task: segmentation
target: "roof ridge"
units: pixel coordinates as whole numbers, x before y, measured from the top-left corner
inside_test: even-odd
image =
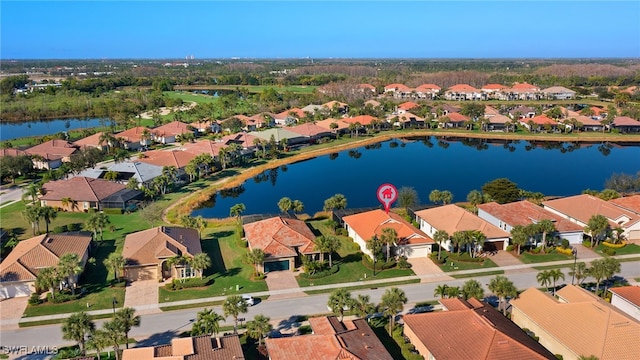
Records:
[[[58,256],[50,249],[45,245],[45,240],[48,239],[55,239],[48,234],[44,234],[47,235],[39,242],[39,246],[40,245],[43,247],[55,257],[59,260],[60,258],[60,256]],[[35,250],[35,247],[34,248]]]
[[[33,276],[37,278],[37,275],[33,272],[25,265],[20,261],[20,258],[19,258],[13,263],[19,265],[21,267],[27,272]]]
[[[85,181],[91,192],[95,197],[97,202],[101,201],[100,200],[98,196],[91,185],[87,177],[83,177],[83,178]]]

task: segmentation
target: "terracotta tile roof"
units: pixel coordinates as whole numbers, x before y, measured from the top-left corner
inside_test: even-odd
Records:
[[[122,355],[122,360],[154,360],[152,359],[179,360],[240,360],[245,359],[238,336],[234,335],[217,338],[204,335],[202,336],[183,338],[175,338],[171,340],[171,344],[152,347],[125,349]]]
[[[514,85],[513,85],[511,89],[509,90],[516,92],[533,92],[540,91],[540,89],[536,86],[526,83],[518,83]]]
[[[137,161],[158,166],[174,166],[177,168],[183,168],[193,159],[198,155],[194,152],[178,150],[151,150],[143,153],[145,157],[140,157]]]
[[[335,316],[312,318],[308,319],[314,334],[285,338],[267,339],[266,343],[270,360],[326,360],[330,359],[361,360],[392,360],[391,356],[365,320],[357,319],[352,321],[346,320],[342,323]]]
[[[334,105],[337,105],[339,109],[340,108],[344,108],[348,106],[348,104],[333,100],[335,101],[330,101],[326,103],[322,104],[322,106],[327,108],[329,109],[333,109]]]
[[[399,121],[402,122],[408,122],[412,121],[412,119],[416,121],[424,121],[425,119],[421,117],[409,112],[405,112],[405,113],[397,115]]]
[[[545,201],[542,203],[544,207],[555,210],[571,218],[575,219],[583,224],[587,224],[590,218],[594,215],[599,214],[604,216],[609,220],[612,227],[622,226],[627,227],[640,221],[640,216],[631,211],[626,210],[620,207],[596,197],[586,194],[571,196],[553,200]],[[629,221],[623,222],[626,218]]]
[[[602,126],[602,122],[598,121],[586,116],[579,115],[572,118],[574,118],[585,126]]]
[[[505,124],[512,121],[512,119],[506,116],[498,114],[499,115],[495,115],[488,118],[490,124]]]
[[[223,136],[220,140],[221,143],[227,146],[235,143],[241,145],[245,149],[249,149],[255,147],[254,141],[259,138],[250,133],[243,132],[239,133]]]
[[[636,195],[627,196],[619,198],[610,200],[609,202],[623,208],[634,212],[640,215],[640,194]]]
[[[218,155],[220,148],[224,147],[225,145],[219,142],[214,141],[206,139],[208,140],[200,140],[193,143],[187,143],[182,146],[183,150],[197,155],[202,154],[208,154],[214,157]]]
[[[46,193],[39,198],[42,200],[60,200],[64,198],[69,197],[77,201],[100,201],[126,188],[124,184],[114,182],[101,179],[95,179],[79,176],[67,180],[49,181],[42,186]]]
[[[491,90],[495,91],[496,90],[498,91],[503,90],[509,88],[506,86],[501,84],[497,84],[493,83],[491,84],[487,84],[483,86],[482,85],[482,90]]]
[[[509,109],[509,114],[514,115],[517,113],[520,113],[521,115],[525,115],[529,113],[535,113],[535,109],[522,105],[520,105],[515,108],[510,110]]]
[[[508,233],[480,218],[474,214],[467,211],[453,204],[451,204],[418,211],[414,214],[421,218],[438,230],[444,230],[451,235],[457,231],[477,230],[482,232],[487,238],[487,240],[499,238],[509,237]]]
[[[120,138],[126,141],[131,142],[138,142],[143,139],[143,135],[145,131],[152,135],[152,129],[144,127],[135,127],[121,132],[114,135],[116,138]]]
[[[188,124],[178,121],[174,121],[158,127],[152,129],[153,134],[156,136],[174,136],[183,134],[188,133],[193,133]]]
[[[203,121],[193,122],[189,124],[194,128],[199,130],[202,129],[209,129],[213,123],[211,120],[201,120]]]
[[[380,236],[384,228],[392,228],[396,230],[400,244],[430,244],[434,241],[424,232],[416,228],[399,215],[392,212],[387,213],[379,208],[375,210],[369,211],[343,217],[344,222],[365,240],[369,240],[375,235]]]
[[[577,298],[577,302],[564,303],[535,288],[531,288],[521,293],[519,297],[510,301],[515,313],[512,317],[515,322],[519,323],[518,312],[522,312],[529,322],[532,321],[552,337],[578,355],[588,356],[593,355],[600,359],[636,359],[640,351],[640,323],[616,309],[606,302],[595,297],[570,296]],[[568,285],[556,293],[561,297],[566,293],[580,292],[589,293],[585,290],[572,285]],[[546,334],[537,333],[542,342]]]
[[[552,125],[556,125],[559,124],[555,121],[549,118],[545,115],[540,115],[532,118],[526,118],[522,120],[522,122],[527,123],[532,122],[537,125],[544,125],[548,124]]]
[[[582,231],[583,227],[549,211],[538,205],[526,200],[504,204],[500,204],[493,202],[477,205],[478,209],[484,211],[511,226],[521,225],[524,226],[539,222],[541,220],[550,220],[554,223],[555,227],[558,232],[575,232]]]
[[[496,109],[492,107],[487,105],[486,107],[485,105],[485,109],[484,111],[485,117],[492,116],[500,115],[499,111]]]
[[[399,105],[398,104],[398,109],[403,110],[410,110],[416,107],[419,107],[420,105],[414,102],[410,101],[406,102],[405,102]]]
[[[441,87],[437,86],[439,85],[431,84],[423,84],[414,89],[418,92],[426,92],[437,91],[441,90]]]
[[[475,360],[496,359],[500,360],[523,359],[555,359],[554,355],[526,334],[516,325],[490,306],[474,301],[475,306],[461,299],[444,299],[448,305],[449,311],[417,314],[408,314],[403,317],[405,331],[415,334],[416,340],[422,343],[435,359],[456,359]],[[464,346],[459,342],[464,338]]]
[[[311,123],[306,123],[291,127],[284,127],[284,129],[288,130],[297,134],[307,137],[312,137],[331,134],[331,131],[329,131],[325,128]]]
[[[100,143],[100,139],[104,132],[98,132],[94,134],[84,138],[77,140],[72,144],[81,148],[90,147],[94,147],[98,148],[107,145],[104,143]]]
[[[92,239],[91,233],[85,232],[75,232],[71,233],[47,234],[20,241],[16,246],[6,257],[0,265],[0,281],[31,281],[35,279],[40,269],[57,265],[60,257],[67,253],[75,253],[82,257],[89,246]]]
[[[369,100],[364,103],[365,105],[369,104],[373,107],[376,108],[374,107],[378,107],[382,104],[381,103],[375,100]]]
[[[395,83],[394,84],[390,84],[384,87],[385,91],[395,90],[400,91],[410,91],[411,89],[407,86],[403,84],[399,84]]]
[[[364,89],[375,90],[375,86],[374,86],[370,84],[362,83],[364,84],[359,84],[358,87],[362,89]]]
[[[335,130],[340,131],[338,130],[348,129],[349,125],[350,124],[340,119],[334,119],[330,118],[320,121],[318,121],[314,124],[316,125],[323,128],[331,131]],[[335,129],[331,129],[331,124],[335,123],[339,126]]]
[[[1,150],[0,148],[0,157],[9,156],[15,156],[24,155],[28,155],[26,152],[21,150],[9,148],[7,149],[2,148]]]
[[[603,109],[598,107],[592,106],[589,108],[593,111],[594,115],[599,116],[602,114],[600,113],[607,112]]]
[[[342,119],[342,121],[349,123],[354,123],[359,122],[361,125],[366,126],[371,125],[372,121],[376,119],[378,119],[374,117],[369,115],[361,115],[359,116],[347,118]]]
[[[296,246],[301,254],[317,253],[314,242],[315,236],[307,224],[302,221],[295,219],[287,219],[280,217],[271,218],[243,225],[245,236],[251,249],[258,248],[263,250],[268,258],[290,257],[298,255],[295,249]]]
[[[613,123],[614,126],[636,126],[640,127],[640,121],[638,121],[630,117],[623,116],[619,116],[614,118]]]
[[[637,307],[640,307],[640,286],[624,286],[622,287],[617,287],[611,288],[608,290],[633,304]]]
[[[479,90],[467,84],[457,84],[452,86],[446,91],[449,92],[459,92],[466,93],[479,92]]]
[[[466,116],[456,112],[450,112],[445,116],[449,118],[449,121],[454,122],[464,122],[469,120],[470,119]]]
[[[280,119],[285,118],[289,116],[292,116],[298,118],[304,118],[305,114],[303,110],[299,108],[293,108],[284,111],[275,115],[276,118]],[[293,113],[293,115],[290,114]]]
[[[448,104],[444,104],[438,107],[441,109],[449,113],[459,112],[461,109],[461,107],[455,106]]]
[[[127,261],[128,265],[139,265],[156,264],[160,263],[162,259],[171,257],[180,254],[192,257],[197,254],[202,252],[199,236],[197,231],[193,229],[178,227],[166,227],[162,226],[133,233],[126,236],[122,255]]]
[[[48,160],[60,159],[69,156],[78,150],[78,148],[72,144],[64,140],[54,139],[32,147],[25,150],[26,154],[40,156]]]

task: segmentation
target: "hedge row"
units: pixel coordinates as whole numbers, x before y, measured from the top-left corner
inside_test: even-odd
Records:
[[[615,249],[622,248],[626,246],[626,244],[627,243],[623,242],[619,244],[614,244],[609,242],[603,241],[602,244],[604,246]]]
[[[334,263],[333,267],[319,272],[314,273],[316,274],[310,275],[305,273],[301,273],[298,277],[305,279],[316,279],[321,278],[332,275],[338,272],[339,270],[339,265],[335,264]]]
[[[377,261],[375,266],[376,270],[383,270],[392,268],[396,267],[397,263],[396,263],[395,259],[391,258],[388,262],[382,261]],[[367,256],[363,256],[362,261],[363,265],[367,268],[371,270],[373,270],[373,265],[374,267],[372,260]]]
[[[170,283],[165,285],[165,288],[170,291],[183,289],[187,288],[202,287],[208,286],[211,282],[209,278],[191,278],[183,281],[181,280],[175,279]]]

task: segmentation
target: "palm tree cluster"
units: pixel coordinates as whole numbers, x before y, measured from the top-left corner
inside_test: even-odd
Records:
[[[499,304],[498,308],[502,308],[504,314],[506,315],[507,306],[506,305],[506,297],[513,297],[517,296],[518,292],[516,287],[513,282],[504,276],[498,275],[489,281],[488,287],[499,299]]]
[[[67,253],[62,255],[59,259],[57,266],[44,268],[39,271],[37,275],[35,284],[37,289],[49,289],[52,299],[55,299],[55,291],[57,287],[62,288],[62,284],[66,284],[75,296],[75,292],[77,279],[77,275],[83,271],[82,262],[79,256],[74,253]]]
[[[437,189],[435,189],[431,191],[429,195],[429,199],[432,203],[437,204],[441,204],[445,205],[451,203],[453,199],[453,195],[450,191],[446,190],[442,191]]]
[[[290,211],[292,211],[296,213],[300,213],[305,210],[304,209],[304,205],[302,201],[298,200],[291,200],[291,199],[287,197],[282,197],[278,202],[278,206],[281,212],[286,213]]]
[[[197,272],[199,277],[202,278],[204,273],[204,270],[208,268],[212,265],[211,259],[207,253],[202,252],[194,255],[193,257],[184,255],[177,255],[172,257],[167,260],[169,266],[181,267],[188,266]],[[185,277],[180,280],[185,281],[186,279]]]
[[[86,228],[93,232],[94,239],[97,238],[97,233],[100,232],[100,239],[103,240],[103,230],[111,223],[109,217],[104,213],[100,212],[96,212],[91,215],[87,220],[85,224]]]
[[[536,279],[540,284],[541,286],[548,287],[549,285],[553,285],[553,295],[555,295],[556,288],[556,282],[561,279],[564,280],[566,275],[559,269],[552,269],[550,270],[546,270],[542,271],[537,274]]]
[[[347,201],[346,197],[342,194],[336,194],[331,197],[325,200],[324,203],[323,210],[326,211],[330,211],[344,209],[347,207]]]
[[[455,231],[451,237],[451,241],[457,249],[458,255],[462,247],[465,247],[469,252],[469,254],[472,258],[476,256],[486,240],[486,236],[481,231],[477,230],[466,230],[462,231]],[[444,233],[439,236],[444,236]]]

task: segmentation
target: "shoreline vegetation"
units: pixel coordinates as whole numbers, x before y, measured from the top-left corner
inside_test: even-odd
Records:
[[[287,157],[274,159],[262,164],[244,169],[238,173],[212,182],[205,188],[197,191],[188,196],[178,199],[165,210],[163,218],[170,223],[176,223],[181,216],[190,214],[208,200],[218,191],[238,187],[248,180],[265,171],[337,152],[395,139],[431,136],[450,138],[475,138],[511,141],[519,140],[528,141],[557,142],[613,142],[640,143],[640,135],[601,133],[583,133],[566,135],[560,134],[533,134],[509,133],[438,130],[399,130],[382,132],[372,135],[363,135],[363,139],[355,138],[348,142],[332,146],[332,143],[315,145],[301,149],[299,153],[294,153]],[[218,218],[208,218],[212,220],[222,220]]]

